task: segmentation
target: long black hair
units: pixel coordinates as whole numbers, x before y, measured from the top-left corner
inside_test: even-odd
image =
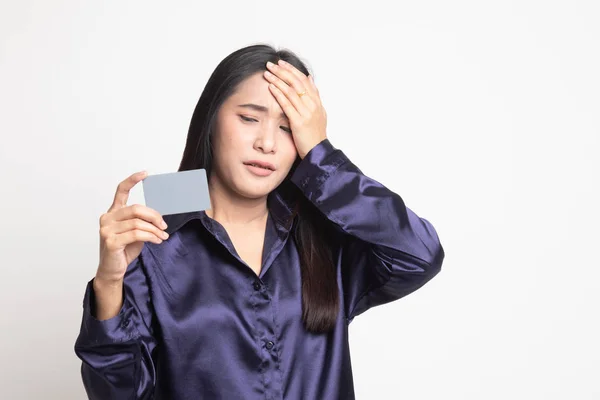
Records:
[[[316,333],[324,333],[330,331],[335,325],[340,305],[335,266],[333,262],[330,242],[331,238],[331,224],[302,194],[288,179],[300,161],[298,156],[288,175],[277,189],[287,197],[292,196],[297,199],[291,218],[290,227],[293,223],[293,237],[299,250],[301,266],[303,323],[307,330]],[[306,75],[310,73],[299,57],[289,50],[278,50],[266,44],[255,44],[235,51],[222,60],[215,69],[207,82],[196,106],[191,120],[179,171],[203,168],[210,177],[212,165],[212,136],[218,111],[226,99],[231,96],[241,82],[258,72],[266,70],[267,60],[276,63],[281,59],[291,64]]]

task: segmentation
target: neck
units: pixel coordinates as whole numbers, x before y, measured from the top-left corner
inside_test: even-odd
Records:
[[[257,222],[262,222],[268,217],[267,196],[254,199],[245,198],[223,186],[218,178],[215,175],[209,182],[209,192],[212,208],[206,210],[206,215],[224,225],[245,225]]]

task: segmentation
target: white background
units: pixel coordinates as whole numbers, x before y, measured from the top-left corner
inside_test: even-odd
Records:
[[[295,51],[313,70],[328,116],[328,137],[367,174],[399,193],[411,209],[434,224],[447,254],[441,273],[422,289],[394,303],[372,309],[351,323],[351,348],[357,399],[600,399],[599,171],[600,137],[600,3],[596,1],[497,1],[305,2],[217,2],[2,1],[0,10],[0,112],[2,201],[0,303],[0,399],[84,399],[85,395],[73,346],[79,330],[85,284],[94,275],[98,260],[98,218],[110,205],[117,183],[138,169],[156,173],[177,171],[194,106],[212,70],[224,56],[245,45],[263,42]],[[141,189],[134,192],[132,202],[142,202]]]

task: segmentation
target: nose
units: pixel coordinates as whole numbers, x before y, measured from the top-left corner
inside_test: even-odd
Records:
[[[260,129],[255,140],[255,145],[254,147],[264,153],[272,153],[276,151],[276,130],[272,127],[265,127]]]

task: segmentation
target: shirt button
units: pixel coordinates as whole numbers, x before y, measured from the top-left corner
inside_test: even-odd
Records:
[[[129,325],[130,321],[129,319],[125,319],[124,321],[123,319],[122,326],[123,328],[127,328]]]
[[[274,344],[272,341],[268,341],[266,344],[266,348],[270,350],[271,349],[273,348]]]
[[[253,285],[255,290],[258,290],[256,291],[260,290],[261,286],[261,283],[259,281],[255,281]]]

